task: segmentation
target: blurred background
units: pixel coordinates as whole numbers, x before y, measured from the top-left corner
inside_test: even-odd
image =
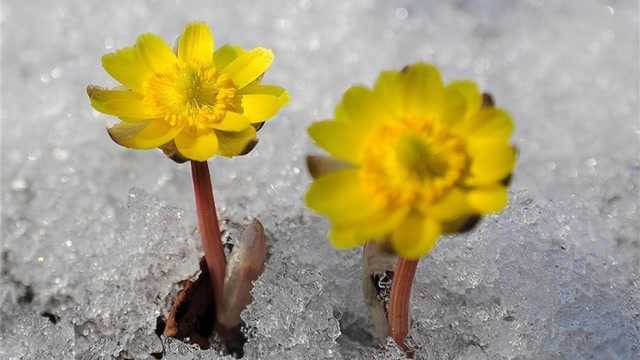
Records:
[[[99,64],[101,55],[132,44],[140,33],[154,32],[172,43],[188,21],[201,20],[211,24],[218,47],[225,43],[272,48],[277,58],[264,80],[289,89],[291,104],[259,132],[260,143],[248,157],[211,160],[216,201],[229,234],[253,217],[261,218],[272,238],[272,258],[256,289],[256,302],[242,318],[253,330],[246,349],[248,358],[401,358],[397,352],[375,348],[360,291],[360,250],[339,253],[326,244],[327,223],[304,208],[302,199],[310,180],[304,165],[305,154],[318,151],[305,134],[311,121],[330,118],[343,92],[354,83],[371,86],[380,70],[397,69],[417,61],[432,62],[441,68],[445,80],[474,79],[513,115],[517,126],[513,142],[521,149],[508,211],[487,220],[470,235],[443,239],[434,253],[422,262],[413,298],[413,335],[421,359],[631,359],[640,356],[639,81],[639,2],[606,0],[446,1],[168,1],[4,0],[0,9],[2,90],[1,105],[2,270],[0,280],[0,358],[141,359],[162,348],[154,333],[156,317],[165,311],[178,282],[196,271],[199,252],[189,168],[167,160],[159,151],[131,151],[115,145],[106,134],[107,117],[92,110],[85,92],[86,85],[116,86]],[[202,352],[166,338],[167,358],[213,358],[216,351]]]

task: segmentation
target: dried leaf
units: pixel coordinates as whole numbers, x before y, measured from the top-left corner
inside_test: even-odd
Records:
[[[189,160],[183,156],[178,150],[174,141],[174,140],[171,141],[161,146],[160,148],[165,155],[172,160],[177,163],[183,163]]]
[[[179,291],[167,317],[164,329],[164,335],[182,340],[187,339],[193,344],[198,344],[201,348],[206,349],[209,347],[209,338],[213,332],[215,321],[215,301],[213,298],[213,292],[206,263],[203,256],[200,263],[201,274],[195,281],[187,280],[183,281],[183,289]]]
[[[251,291],[253,287],[253,282],[263,273],[267,254],[266,239],[263,226],[258,220],[255,220],[245,228],[241,236],[239,245],[234,248],[230,256],[227,264],[224,288],[224,296],[222,304],[222,316],[218,321],[224,326],[228,328],[234,328],[240,325],[241,320],[240,314],[252,300]]]
[[[482,93],[482,107],[493,107],[495,106],[495,102],[493,97],[490,93],[484,92],[486,93]]]
[[[310,173],[313,178],[317,178],[330,172],[331,172],[349,167],[349,165],[345,163],[328,156],[314,155],[308,155],[306,159],[307,167]]]

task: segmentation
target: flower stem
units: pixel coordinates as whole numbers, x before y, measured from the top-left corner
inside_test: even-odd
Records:
[[[214,201],[210,174],[207,162],[191,161],[192,177],[194,189],[198,221],[198,226],[201,237],[202,247],[204,251],[207,265],[212,283],[216,309],[216,314],[218,319],[222,307],[224,282],[226,263],[217,214]]]
[[[411,294],[411,290],[418,262],[418,260],[411,260],[400,258],[396,266],[393,278],[388,314],[389,325],[390,329],[390,334],[398,346],[405,351],[409,350],[405,343],[405,339],[409,331],[409,310]]]

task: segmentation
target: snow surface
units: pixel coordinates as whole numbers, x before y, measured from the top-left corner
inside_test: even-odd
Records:
[[[488,218],[469,235],[444,238],[434,252],[420,263],[412,300],[412,339],[420,359],[640,359],[640,215],[638,2],[634,1],[468,0],[445,1],[159,1],[3,1],[0,16],[2,27],[2,230],[0,286],[0,359],[143,359],[163,348],[154,332],[156,318],[166,311],[180,281],[196,271],[199,255],[189,168],[166,160],[159,151],[130,151],[114,145],[103,130],[108,118],[91,110],[84,89],[87,84],[114,85],[100,66],[100,55],[132,43],[139,33],[151,31],[173,41],[187,21],[204,20],[212,24],[218,44],[233,42],[246,47],[263,46],[274,49],[277,58],[265,81],[285,86],[292,94],[292,104],[260,132],[260,143],[251,155],[233,160],[215,159],[211,164],[221,218],[242,224],[257,216],[271,235],[272,256],[254,291],[255,301],[242,315],[251,332],[245,350],[247,359],[400,359],[403,355],[392,345],[376,347],[361,294],[361,251],[336,252],[326,242],[327,223],[304,208],[302,198],[309,181],[303,162],[305,154],[316,151],[304,131],[313,120],[329,118],[343,91],[353,83],[371,84],[381,69],[396,69],[420,59],[438,64],[447,80],[469,78],[479,81],[517,120],[514,141],[521,150],[509,208],[503,214]],[[202,351],[176,340],[163,338],[167,359],[207,359],[223,357],[215,349]]]

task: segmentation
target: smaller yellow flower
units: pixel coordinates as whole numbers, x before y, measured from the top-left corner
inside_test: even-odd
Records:
[[[311,166],[312,174],[322,172],[311,186],[306,196],[307,205],[319,213],[327,216],[331,223],[330,241],[338,248],[355,247],[369,241],[389,241],[393,249],[403,258],[416,259],[425,255],[433,248],[441,234],[460,232],[468,229],[483,215],[501,211],[507,204],[507,184],[515,164],[515,149],[508,143],[514,127],[512,120],[506,112],[494,106],[489,96],[483,96],[474,82],[456,81],[445,86],[437,69],[430,64],[418,63],[399,72],[391,71],[381,73],[373,89],[357,86],[348,89],[335,112],[335,119],[314,123],[309,129],[310,136],[336,159]]]
[[[124,86],[110,90],[92,86],[87,89],[92,105],[97,111],[117,117],[122,121],[107,130],[114,141],[123,146],[136,149],[150,149],[160,147],[175,158],[204,161],[215,155],[234,156],[244,153],[248,146],[255,145],[256,131],[264,121],[274,116],[289,101],[287,90],[277,86],[260,84],[261,77],[273,62],[274,55],[269,49],[257,48],[247,51],[235,45],[226,45],[214,51],[214,39],[208,25],[201,23],[190,23],[178,40],[176,53],[162,38],[152,34],[144,34],[139,36],[135,45],[103,56],[102,63],[105,70]]]

